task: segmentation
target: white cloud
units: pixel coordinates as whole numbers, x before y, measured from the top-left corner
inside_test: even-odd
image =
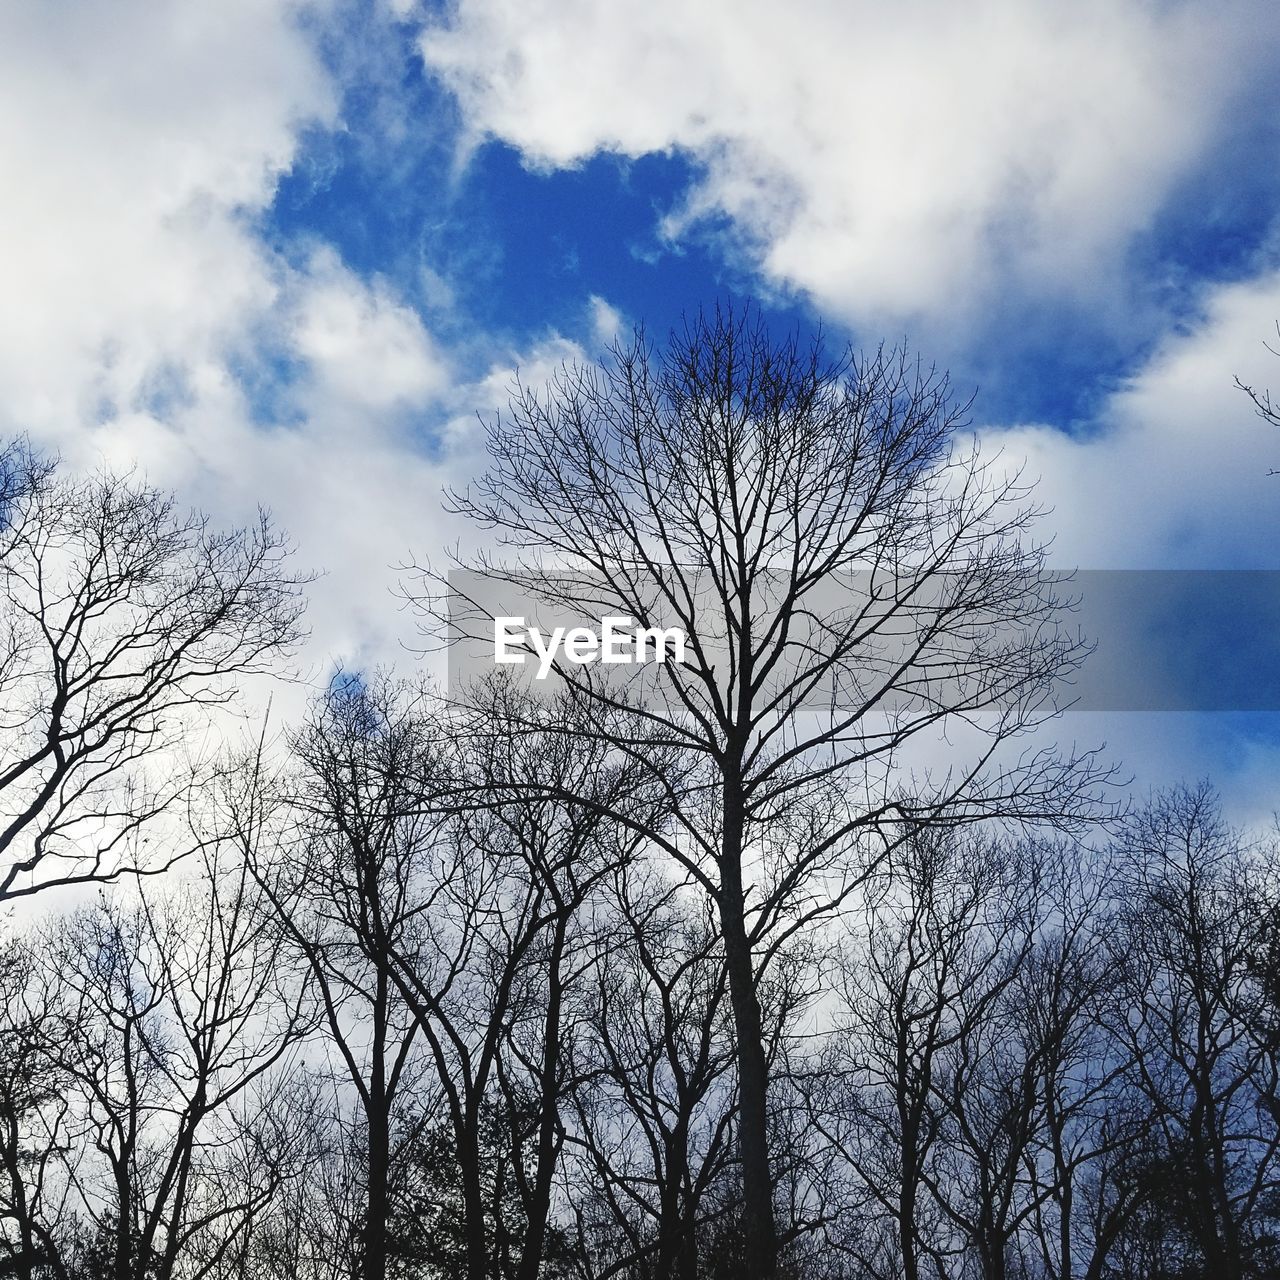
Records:
[[[1029,475],[1040,477],[1036,498],[1055,509],[1044,524],[1055,533],[1055,558],[1062,563],[1088,568],[1280,568],[1280,479],[1267,473],[1280,464],[1280,433],[1258,419],[1248,398],[1233,385],[1236,376],[1257,387],[1280,387],[1280,361],[1265,346],[1280,315],[1280,272],[1271,272],[1250,282],[1218,287],[1207,299],[1203,319],[1192,330],[1168,336],[1139,372],[1106,401],[1089,435],[1073,437],[1051,427],[1030,426],[986,434],[1014,459],[1028,458]]]
[[[450,382],[447,363],[423,328],[419,315],[396,299],[384,281],[366,285],[343,265],[331,248],[319,248],[312,257],[292,301],[289,327],[292,351],[312,367],[320,395],[335,396],[352,405],[378,409],[423,402],[443,393]]]
[[[0,79],[6,86],[0,117],[0,238],[6,246],[0,280],[8,304],[0,321],[0,424],[74,447],[77,428],[86,420],[135,412],[154,390],[157,377],[188,394],[198,389],[244,331],[246,320],[271,305],[278,287],[277,268],[253,234],[251,219],[271,198],[279,173],[291,164],[304,123],[332,119],[335,93],[294,20],[294,5],[232,0],[216,5],[126,2],[109,6],[7,5],[0,21]]]
[[[9,6],[0,20],[0,182],[7,196],[0,203],[0,290],[17,304],[0,312],[0,435],[27,430],[38,444],[60,450],[69,465],[134,467],[225,523],[247,521],[265,503],[297,544],[299,565],[324,571],[311,590],[309,669],[320,676],[336,660],[358,665],[401,660],[415,629],[391,595],[407,554],[430,556],[469,531],[451,527],[441,508],[442,486],[484,463],[475,414],[502,406],[514,365],[536,381],[581,350],[553,336],[526,353],[505,352],[479,381],[467,382],[417,314],[385,279],[360,277],[320,240],[278,255],[262,238],[260,225],[308,127],[339,128],[343,88],[322,63],[304,21],[327,21],[324,3],[301,8],[288,0],[228,0],[213,7],[191,0],[125,0],[114,6]],[[597,328],[612,314],[600,300],[589,311]],[[254,401],[266,389],[272,412]]]
[[[440,536],[440,464],[428,461],[419,433],[420,418],[450,390],[451,368],[419,318],[383,280],[362,280],[322,243],[294,264],[268,248],[257,226],[310,126],[336,127],[341,94],[299,19],[325,20],[323,5],[226,0],[212,6],[188,0],[127,0],[111,6],[9,5],[0,19],[0,79],[7,87],[0,111],[0,238],[0,289],[11,304],[0,310],[0,436],[22,430],[75,466],[134,467],[222,521],[250,520],[258,503],[269,505],[299,546],[299,562],[329,571],[314,589],[312,662],[393,658],[407,628],[388,594],[407,546]],[[263,425],[252,386],[270,386],[283,425]]]
[[[1202,320],[1188,331],[1170,335],[1129,382],[1106,401],[1089,435],[1074,438],[1048,425],[983,432],[984,446],[1001,446],[1012,463],[1026,458],[1028,477],[1039,479],[1034,498],[1052,507],[1038,531],[1054,537],[1053,558],[1058,566],[1085,569],[1280,569],[1280,478],[1267,473],[1280,465],[1280,432],[1258,419],[1248,398],[1234,386],[1234,376],[1260,387],[1280,387],[1280,360],[1265,348],[1280,314],[1280,271],[1246,283],[1220,287],[1210,293]],[[1264,824],[1280,807],[1280,749],[1257,722],[1198,713],[1072,713],[1054,729],[1055,736],[1092,744],[1107,741],[1112,759],[1123,761],[1139,795],[1177,780],[1209,776],[1220,787],[1233,820]]]
[[[1274,61],[1279,33],[1270,5],[1251,0],[1212,5],[1104,0],[1065,5],[1042,0],[908,0],[888,7],[873,0],[801,0],[783,12],[766,0],[712,0],[692,6],[671,0],[622,7],[591,0],[473,0],[421,39],[424,58],[456,93],[473,132],[510,142],[532,166],[571,166],[600,150],[631,156],[679,149],[692,155],[706,171],[666,227],[675,236],[703,217],[725,215],[767,281],[806,290],[822,307],[847,319],[880,321],[928,313],[959,319],[993,303],[996,289],[1027,284],[1086,299],[1107,294],[1131,238],[1146,228],[1176,182],[1207,154],[1230,124],[1237,94],[1265,86],[1258,70]]]
[[[592,339],[599,348],[603,349],[622,336],[625,322],[621,311],[601,296],[592,294],[588,300],[588,310]]]

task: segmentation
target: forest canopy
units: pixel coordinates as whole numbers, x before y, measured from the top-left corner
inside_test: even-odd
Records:
[[[1134,802],[1099,752],[1051,745],[1064,685],[1089,657],[1037,539],[1033,486],[981,459],[948,379],[903,350],[839,351],[770,330],[753,309],[702,313],[658,347],[643,333],[514,396],[488,427],[489,471],[445,502],[488,534],[490,550],[462,567],[600,617],[677,618],[687,640],[638,699],[588,666],[555,658],[555,696],[532,696],[500,670],[440,689],[418,668],[338,672],[283,730],[226,733],[230,709],[258,724],[246,681],[291,670],[307,582],[271,520],[223,532],[130,474],[78,475],[16,440],[0,456],[0,895],[12,905],[0,939],[0,1272],[33,1280],[701,1279],[1181,1280],[1272,1276],[1280,1266],[1280,900],[1274,835],[1232,828],[1209,784],[1178,784]],[[423,566],[405,577],[424,628],[448,619],[448,579]],[[855,570],[868,585],[855,604],[823,590]]]

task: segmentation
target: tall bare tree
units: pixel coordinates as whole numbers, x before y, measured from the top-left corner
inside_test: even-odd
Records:
[[[1276,1244],[1280,1201],[1280,1051],[1259,960],[1264,954],[1275,900],[1274,846],[1254,846],[1224,822],[1216,796],[1204,785],[1165,792],[1132,818],[1119,845],[1124,855],[1126,901],[1113,934],[1111,958],[1116,998],[1108,1013],[1108,1024],[1132,1053],[1134,1079],[1149,1109],[1152,1137],[1147,1159],[1148,1223],[1158,1224],[1157,1255],[1186,1269],[1237,1280],[1274,1273],[1280,1259]]]
[[[173,498],[126,475],[70,476],[17,441],[0,451],[0,902],[35,893],[46,887],[112,879],[126,870],[163,867],[137,837],[144,824],[178,800],[192,780],[185,757],[197,727],[192,718],[234,698],[238,678],[273,667],[299,636],[302,580],[286,570],[287,547],[264,514],[252,528],[219,532],[201,515],[182,511]]]
[[[37,959],[33,948],[24,940],[9,938],[0,952],[0,1139],[0,1269],[23,1280],[31,1280],[42,1272],[61,1280],[68,1280],[63,1254],[66,1235],[58,1226],[67,1219],[74,1196],[62,1169],[72,1123],[71,1080],[49,1049],[59,1041],[56,1010],[36,979]]]
[[[591,957],[591,979],[581,1029],[573,1043],[577,1084],[571,1095],[566,1174],[580,1234],[588,1244],[595,1274],[697,1280],[700,1237],[726,1207],[712,1202],[729,1169],[736,1104],[725,970],[719,934],[687,884],[644,862],[618,868],[604,901],[603,921],[609,942]]]
[[[591,968],[598,944],[592,908],[599,887],[635,856],[638,838],[608,814],[624,811],[643,822],[642,808],[662,801],[635,784],[648,778],[624,757],[611,759],[599,739],[531,727],[538,717],[560,726],[573,709],[531,706],[495,681],[477,719],[457,725],[456,768],[474,788],[472,802],[458,807],[442,788],[440,846],[449,853],[421,874],[412,892],[420,904],[411,929],[391,942],[397,982],[430,1048],[442,1114],[449,1119],[460,1177],[466,1276],[477,1280],[495,1273],[517,1280],[536,1280],[544,1266],[553,1194],[565,1128],[560,1114],[570,1065],[565,1049],[572,1039],[576,991]],[[507,1118],[510,1171],[520,1209],[518,1225],[508,1221],[499,1204],[483,1196],[485,1121],[495,1112]],[[539,795],[531,780],[553,781],[557,796]],[[506,734],[518,705],[525,732]],[[560,795],[579,796],[579,803],[566,803]]]
[[[558,661],[558,675],[584,704],[633,712],[625,729],[606,732],[612,747],[644,763],[657,744],[684,748],[670,787],[675,815],[644,834],[684,867],[714,903],[724,943],[735,1029],[748,1275],[763,1280],[777,1274],[778,1246],[769,1151],[768,1075],[758,985],[773,949],[837,909],[862,874],[923,824],[1001,815],[1043,820],[1081,812],[1099,780],[1089,761],[1007,746],[1054,711],[1053,683],[1076,668],[1085,647],[1058,625],[1063,599],[1028,533],[1032,519],[1022,481],[984,464],[958,437],[965,413],[944,378],[896,351],[828,358],[820,340],[772,339],[754,312],[699,315],[658,354],[641,335],[594,367],[565,367],[546,391],[518,385],[509,411],[489,426],[490,471],[451,507],[496,532],[507,560],[481,556],[471,566],[497,583],[580,617],[628,616],[644,628],[678,626],[688,640],[684,660],[642,669],[625,688],[590,666]],[[964,733],[941,769],[909,780],[900,769],[908,747],[952,727]],[[443,614],[442,580],[427,576],[416,593],[429,614]],[[450,622],[465,631],[468,622],[456,596]]]
[[[426,864],[454,854],[437,837],[438,822],[423,803],[438,761],[438,736],[430,708],[421,693],[387,680],[366,684],[353,678],[336,680],[292,740],[294,763],[280,779],[269,776],[259,760],[249,769],[253,783],[236,818],[246,864],[275,910],[280,932],[316,987],[337,1079],[355,1099],[351,1139],[360,1149],[361,1177],[358,1237],[350,1241],[352,1273],[362,1280],[385,1280],[388,1254],[387,1224],[397,1122],[421,1043],[420,1028],[397,983],[394,956],[420,912],[433,910],[436,900],[417,898]],[[449,861],[435,883],[447,883],[456,865]]]
[[[940,1272],[955,1249],[941,1208],[930,1193],[930,1175],[939,1163],[945,1115],[938,1092],[950,1055],[990,1004],[994,973],[1001,967],[1001,945],[1018,921],[1017,905],[1006,900],[1006,890],[1019,891],[1008,874],[1009,854],[987,835],[924,831],[899,848],[892,866],[869,880],[860,897],[860,914],[843,969],[832,1038],[814,1079],[815,1123],[850,1167],[863,1194],[848,1197],[860,1226],[841,1233],[844,1244],[870,1276],[912,1279]]]
[[[11,1209],[21,1247],[14,1254],[19,1275],[76,1275],[77,1222],[103,1275],[119,1280],[219,1277],[247,1240],[255,1220],[299,1167],[299,1130],[277,1120],[277,1100],[292,1088],[292,1054],[308,1030],[307,993],[289,979],[270,920],[259,910],[251,880],[224,846],[206,845],[201,873],[178,888],[129,901],[109,900],[45,922],[16,946],[25,953],[26,987],[6,1010],[5,1041],[25,1025],[24,1054],[32,1086],[19,1107],[9,1088],[0,1104]]]

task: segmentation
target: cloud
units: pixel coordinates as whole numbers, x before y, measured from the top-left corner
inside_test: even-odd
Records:
[[[1280,271],[1247,282],[1217,287],[1207,293],[1203,315],[1193,327],[1167,336],[1141,368],[1105,400],[1088,433],[1074,437],[1048,424],[981,432],[985,448],[1001,447],[1011,464],[1026,460],[1027,477],[1037,479],[1035,501],[1052,507],[1037,526],[1040,535],[1053,537],[1052,559],[1059,567],[1087,569],[1280,569],[1280,478],[1267,473],[1280,466],[1280,432],[1258,419],[1248,398],[1233,385],[1236,376],[1259,387],[1280,387],[1280,360],[1266,348],[1280,314]],[[1280,717],[1274,714],[1133,713],[1073,712],[1055,727],[1054,736],[1092,744],[1107,741],[1112,759],[1123,761],[1139,795],[1178,779],[1213,778],[1235,820],[1263,824],[1280,808],[1276,782],[1280,761]]]
[[[1270,6],[1251,0],[1214,5],[1097,0],[1066,6],[1041,0],[909,1],[895,5],[802,0],[782,15],[766,0],[712,0],[692,7],[669,0],[620,7],[588,0],[472,0],[421,37],[424,60],[454,90],[474,136],[507,141],[534,167],[567,167],[603,150],[630,157],[677,150],[694,157],[703,174],[664,225],[676,239],[705,224],[722,226],[767,283],[805,291],[824,309],[856,323],[941,314],[957,322],[999,304],[1001,290],[1039,289],[1090,302],[1123,292],[1125,254],[1182,181],[1234,125],[1241,95],[1266,93],[1280,35]]]
[[[417,313],[396,299],[386,282],[365,283],[343,266],[332,248],[320,247],[311,258],[299,282],[287,322],[293,354],[312,368],[318,394],[370,409],[388,409],[400,404],[419,404],[443,394],[451,381],[447,361],[427,334]]]
[[[1267,473],[1280,465],[1280,433],[1258,419],[1248,398],[1233,384],[1236,376],[1257,387],[1280,387],[1280,360],[1266,348],[1280,314],[1280,272],[1273,271],[1247,282],[1217,287],[1206,296],[1203,315],[1194,327],[1167,336],[1144,365],[1106,400],[1088,434],[1072,437],[1050,425],[984,432],[986,442],[1002,446],[1010,459],[1027,459],[1029,476],[1039,476],[1036,499],[1055,508],[1044,524],[1055,536],[1055,560],[1083,568],[1280,568],[1280,479]]]
[[[513,367],[532,383],[601,346],[626,320],[609,279],[588,281],[577,337],[546,333],[517,349],[452,324],[443,342],[392,280],[359,273],[321,238],[281,243],[269,224],[278,185],[315,131],[343,130],[348,75],[370,75],[369,59],[324,61],[315,33],[347,19],[326,4],[122,0],[111,6],[15,5],[0,13],[0,237],[0,290],[0,435],[23,429],[76,465],[135,465],[225,522],[247,519],[265,501],[299,544],[301,562],[328,572],[313,588],[313,668],[401,659],[413,622],[395,609],[396,562],[478,536],[442,514],[440,491],[483,468],[483,433],[475,417],[505,404]],[[1244,0],[1217,7],[1092,0],[1070,8],[1040,3],[800,5],[785,23],[761,3],[634,7],[474,0],[423,41],[424,56],[456,92],[471,130],[510,141],[532,166],[570,166],[603,149],[630,156],[679,148],[696,159],[701,176],[665,224],[674,238],[721,226],[769,284],[804,290],[825,308],[854,321],[922,313],[958,323],[1015,285],[1030,297],[1123,291],[1128,248],[1215,145],[1275,50],[1260,21],[1270,11]],[[1230,381],[1280,386],[1280,364],[1262,348],[1280,311],[1280,275],[1211,289],[1195,327],[1166,337],[1146,364],[1104,403],[1090,434],[1073,439],[1046,425],[988,434],[1040,472],[1061,562],[1091,566],[1271,564],[1278,535],[1280,446]],[[451,307],[435,261],[421,262],[442,312]],[[407,4],[377,9],[376,20],[397,23]],[[1248,769],[1258,777],[1270,755],[1260,747]]]
[[[588,298],[588,309],[592,337],[597,347],[603,349],[610,345],[621,336],[625,337],[624,330],[625,324],[624,317],[621,311],[601,296],[594,294]]]
[[[408,545],[440,537],[441,462],[432,461],[423,437],[452,411],[455,376],[446,354],[386,280],[358,276],[323,241],[276,251],[262,233],[281,176],[295,162],[309,130],[339,128],[344,88],[317,53],[315,31],[333,16],[323,4],[230,0],[217,4],[124,0],[112,6],[9,6],[0,20],[0,181],[6,194],[0,205],[0,287],[9,303],[0,316],[0,436],[25,431],[42,447],[59,450],[69,466],[134,468],[225,522],[249,521],[259,503],[269,506],[299,546],[299,562],[328,572],[313,588],[311,661],[398,657],[402,620],[389,595]]]
[[[7,86],[0,114],[0,236],[6,246],[0,280],[8,305],[0,322],[1,425],[73,447],[82,422],[136,412],[159,391],[198,396],[254,315],[272,306],[279,284],[277,266],[254,234],[253,220],[271,199],[279,174],[291,164],[304,126],[333,120],[334,90],[298,26],[294,5],[235,0],[214,5],[128,1],[108,6],[8,5],[0,22],[0,77]]]

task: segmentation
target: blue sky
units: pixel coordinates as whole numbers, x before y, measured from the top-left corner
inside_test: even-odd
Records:
[[[0,167],[7,318],[0,320],[0,426],[62,452],[69,465],[135,465],[224,520],[242,519],[262,501],[292,530],[303,559],[326,570],[313,606],[315,669],[402,658],[407,621],[393,600],[397,563],[472,536],[441,514],[438,493],[483,465],[476,416],[500,407],[514,366],[533,379],[643,320],[659,335],[686,310],[719,298],[754,298],[779,326],[824,324],[834,341],[905,340],[978,394],[973,419],[983,443],[1036,475],[1059,562],[1089,568],[1280,568],[1280,435],[1258,422],[1232,378],[1280,387],[1280,362],[1263,347],[1280,315],[1280,116],[1275,109],[1280,16],[1263,0],[1020,0],[800,1],[782,22],[763,0],[617,6],[598,0],[474,0],[444,7],[403,0],[122,0],[110,7],[60,0],[0,16]],[[1143,779],[1209,773],[1250,816],[1276,809],[1277,731],[1268,717],[1164,715],[1078,724],[1111,740]]]
[[[410,22],[381,37],[376,54],[395,87],[357,79],[345,88],[341,130],[317,129],[306,136],[291,170],[282,177],[265,218],[264,235],[282,250],[310,236],[334,245],[354,270],[386,276],[424,313],[462,337],[474,331],[524,347],[550,329],[568,330],[580,321],[584,296],[604,296],[623,313],[661,332],[686,310],[717,296],[754,297],[780,325],[812,326],[822,313],[804,290],[762,279],[736,243],[731,219],[713,218],[677,238],[663,235],[662,224],[707,174],[697,155],[676,145],[630,155],[603,145],[561,167],[546,166],[499,136],[468,137],[456,100],[418,56],[419,29]],[[1004,424],[1043,420],[1067,430],[1086,430],[1108,394],[1142,366],[1164,333],[1196,323],[1207,287],[1250,278],[1269,261],[1279,181],[1274,166],[1258,163],[1259,156],[1280,154],[1275,112],[1259,111],[1238,117],[1213,150],[1176,177],[1164,199],[1151,205],[1144,225],[1121,246],[1107,302],[1035,290],[1004,290],[963,333],[932,325],[927,312],[891,317],[888,328],[825,317],[838,336],[863,343],[927,332],[931,355],[948,364],[960,384],[980,390],[983,421]],[[324,41],[325,60],[337,76],[348,67],[354,25],[376,21],[377,9],[364,4],[349,12],[345,50]],[[402,132],[385,127],[389,98],[395,111],[432,124]],[[441,284],[451,304],[439,306]],[[436,21],[449,30],[447,12]]]

